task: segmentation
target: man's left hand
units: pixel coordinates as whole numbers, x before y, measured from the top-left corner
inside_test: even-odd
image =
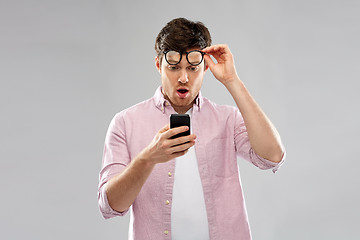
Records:
[[[204,58],[215,78],[225,85],[229,83],[238,79],[238,77],[235,66],[233,56],[228,46],[223,44],[219,44],[221,45],[214,45],[203,49],[201,50],[207,54],[204,57]],[[217,63],[214,62],[209,55],[213,56],[217,62]]]

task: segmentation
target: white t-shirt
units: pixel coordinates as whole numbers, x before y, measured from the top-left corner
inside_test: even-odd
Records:
[[[171,216],[171,235],[173,240],[185,239],[190,240],[205,240],[209,239],[209,232],[207,215],[204,198],[203,190],[198,168],[197,160],[194,147],[190,147],[188,153],[181,157],[176,158],[174,180],[172,205]],[[187,112],[191,118],[192,109]]]

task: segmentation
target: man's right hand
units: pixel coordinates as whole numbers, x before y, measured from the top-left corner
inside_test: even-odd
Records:
[[[192,135],[171,139],[171,137],[177,134],[188,130],[187,126],[178,127],[178,128],[169,129],[169,125],[165,125],[156,135],[150,144],[138,155],[131,162],[124,171],[110,179],[107,184],[106,192],[109,204],[110,204],[111,208],[119,212],[123,212],[129,208],[139,193],[143,185],[157,163],[161,163],[166,162],[174,158],[184,155],[190,147],[192,147],[195,143],[196,136]]]
[[[188,126],[183,126],[175,128],[170,129],[169,124],[165,125],[155,136],[152,141],[141,153],[141,158],[150,160],[152,164],[162,163],[166,162],[174,158],[182,156],[187,153],[188,149],[193,146],[194,146],[196,137],[194,134],[177,138],[172,140],[171,137],[179,133],[184,132],[188,130]]]

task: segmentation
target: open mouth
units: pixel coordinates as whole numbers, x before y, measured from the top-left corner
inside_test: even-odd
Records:
[[[184,99],[188,96],[189,90],[184,88],[181,88],[177,89],[177,95],[182,99]]]
[[[188,90],[186,89],[178,89],[177,91],[182,94],[184,94],[188,92]]]

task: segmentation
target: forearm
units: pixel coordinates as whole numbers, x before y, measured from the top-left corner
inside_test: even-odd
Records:
[[[132,160],[125,170],[108,181],[107,186],[106,192],[109,204],[111,208],[119,212],[123,212],[130,207],[139,193],[142,187],[151,173],[155,165],[149,161],[142,156],[140,153],[136,158]]]
[[[258,155],[264,158],[274,162],[280,162],[284,151],[283,148],[280,137],[276,129],[246,88],[242,81],[238,77],[232,81],[230,81],[224,84],[232,96],[236,103],[243,117],[247,130],[251,146]]]
[[[183,156],[187,151],[191,147],[195,144],[195,135],[190,135],[173,139],[172,137],[180,133],[187,131],[188,127],[184,126],[171,129],[166,125],[159,131],[152,141],[138,156],[134,158],[124,171],[108,181],[106,191],[109,204],[111,208],[119,212],[122,212],[129,208],[135,200],[140,191],[156,164],[166,162],[177,157]]]

